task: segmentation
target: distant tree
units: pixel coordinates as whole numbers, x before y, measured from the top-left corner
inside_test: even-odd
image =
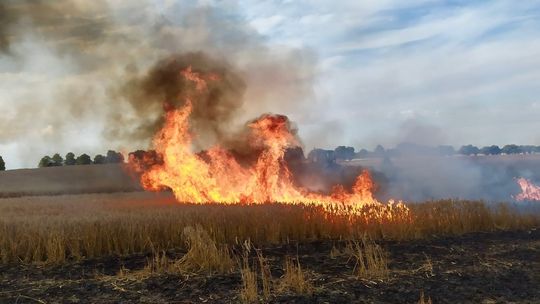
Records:
[[[106,163],[120,163],[124,162],[124,158],[122,154],[118,152],[111,150],[109,150],[106,155]]]
[[[480,149],[480,153],[486,155],[498,155],[501,153],[501,149],[497,145],[493,145],[491,146],[487,146]]]
[[[62,166],[63,164],[63,159],[57,152],[56,155],[55,153],[51,159],[53,163],[53,166]]]
[[[355,154],[355,150],[353,147],[339,146],[334,150],[336,159],[346,160],[350,160],[354,158]]]
[[[90,156],[86,154],[83,154],[76,158],[76,164],[79,165],[88,165],[92,163],[91,157]]]
[[[377,156],[384,156],[385,152],[386,152],[385,148],[381,145],[377,145],[374,151],[374,154]]]
[[[64,164],[69,166],[70,165],[75,165],[76,163],[76,161],[74,153],[70,152],[66,154]]]
[[[335,152],[332,150],[318,149],[314,149],[309,152],[307,157],[310,162],[322,164],[330,164],[335,163],[336,158],[335,156]]]
[[[458,152],[460,154],[469,156],[472,155],[476,155],[480,153],[480,151],[478,147],[471,145],[465,145],[460,148]]]
[[[48,156],[44,156],[40,161],[38,165],[40,168],[53,166],[54,163],[51,157]]]
[[[505,154],[518,154],[522,153],[520,147],[514,144],[509,144],[511,145],[506,145],[502,148],[501,152]]]
[[[358,153],[355,154],[355,157],[358,158],[362,159],[363,158],[367,158],[369,155],[369,151],[365,149],[361,149]]]
[[[99,154],[95,156],[93,162],[95,164],[105,164],[106,160],[106,157],[100,154]]]
[[[529,145],[523,145],[519,146],[519,147],[521,151],[521,153],[531,154],[535,152],[535,146]]]
[[[5,163],[2,157],[0,155],[0,171],[5,171],[6,167],[5,169]]]
[[[456,152],[453,146],[447,145],[439,145],[436,149],[436,150],[439,155],[448,156],[455,155],[456,153]]]

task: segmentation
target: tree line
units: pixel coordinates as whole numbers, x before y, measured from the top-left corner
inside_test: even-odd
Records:
[[[76,157],[74,153],[70,152],[66,154],[64,159],[58,152],[51,157],[47,155],[42,158],[41,159],[38,164],[38,167],[49,167],[62,166],[81,165],[100,164],[123,163],[124,159],[123,155],[119,152],[109,150],[105,156],[101,154],[95,155],[93,159],[86,153],[80,155]]]
[[[465,145],[457,149],[450,145],[428,146],[409,143],[401,143],[394,148],[386,149],[381,145],[377,145],[375,149],[371,151],[366,149],[362,149],[357,152],[354,147],[344,146],[339,146],[333,150],[321,149],[314,149],[308,153],[308,160],[315,162],[338,160],[347,160],[368,158],[410,156],[447,156],[462,155],[466,156],[487,155],[496,155],[529,154],[540,153],[540,146],[528,145],[519,145],[511,144],[501,147],[494,145],[482,147],[478,147],[473,145]]]
[[[346,146],[339,146],[332,150],[315,148],[307,154],[307,159],[313,162],[325,162],[339,160],[347,160],[367,158],[385,157],[408,156],[414,155],[419,156],[432,155],[447,156],[462,155],[466,156],[487,155],[494,155],[531,154],[540,153],[540,146],[530,145],[522,145],[510,144],[501,147],[497,145],[479,147],[472,145],[464,145],[457,149],[449,145],[440,145],[435,147],[420,145],[409,143],[403,143],[398,145],[394,148],[386,149],[380,144],[373,150],[362,149],[357,152],[354,147]],[[97,154],[93,158],[85,153],[78,156],[71,152],[67,153],[63,158],[58,152],[51,157],[47,155],[40,159],[37,167],[45,167],[100,164],[123,163],[125,158],[121,153],[109,149],[105,155]],[[145,151],[139,150],[128,154],[135,160],[141,160],[146,156],[153,156],[152,159],[158,160],[159,157]],[[5,162],[0,155],[0,172],[6,169]],[[302,158],[304,158],[302,151]]]

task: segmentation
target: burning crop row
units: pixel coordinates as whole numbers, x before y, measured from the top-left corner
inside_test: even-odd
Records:
[[[364,171],[357,177],[351,191],[338,184],[329,195],[313,192],[294,184],[291,172],[284,159],[286,149],[299,146],[300,142],[292,131],[290,121],[283,115],[265,114],[247,124],[248,130],[247,143],[256,155],[255,160],[247,165],[240,163],[230,151],[218,145],[213,146],[202,154],[195,154],[192,149],[194,135],[190,126],[190,117],[196,104],[208,91],[208,86],[220,81],[219,73],[211,71],[197,71],[190,66],[178,71],[191,85],[187,93],[179,98],[185,98],[185,102],[176,108],[170,105],[179,103],[165,103],[166,112],[164,125],[154,138],[153,144],[156,154],[148,159],[149,163],[159,158],[159,162],[149,164],[137,165],[134,169],[143,171],[141,182],[145,189],[157,191],[166,188],[171,189],[179,202],[204,203],[215,202],[229,204],[241,204],[275,202],[298,204],[320,205],[329,210],[345,212],[358,212],[362,206],[382,204],[373,197],[374,184],[368,171]],[[406,208],[403,204],[398,203],[399,208]]]

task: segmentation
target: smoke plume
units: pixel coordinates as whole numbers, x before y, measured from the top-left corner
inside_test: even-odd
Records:
[[[201,52],[169,56],[170,57],[160,61],[143,76],[136,76],[126,82],[119,92],[129,104],[133,108],[138,127],[133,130],[122,130],[123,120],[112,120],[108,127],[112,129],[108,134],[122,138],[148,139],[161,127],[163,119],[162,115],[152,117],[151,113],[160,113],[166,107],[178,108],[184,104],[194,87],[193,83],[185,78],[181,72],[188,69],[197,74],[213,76],[217,79],[206,81],[205,90],[197,94],[197,99],[193,103],[193,109],[190,117],[192,126],[197,130],[197,140],[207,139],[211,142],[217,142],[225,136],[228,124],[234,119],[237,111],[242,107],[245,90],[245,84],[241,77],[227,63],[214,60]]]
[[[210,85],[208,93],[194,109],[193,127],[200,133],[196,142],[203,148],[213,142],[222,140],[225,132],[240,129],[249,119],[266,112],[294,113],[312,94],[311,86],[314,75],[314,57],[308,51],[269,46],[267,41],[249,26],[232,2],[201,5],[188,0],[166,6],[143,0],[124,2],[100,0],[96,1],[70,0],[9,0],[0,2],[0,91],[0,104],[7,109],[0,115],[0,146],[11,151],[6,162],[33,167],[41,155],[57,152],[96,153],[110,148],[128,151],[148,147],[152,135],[161,122],[164,102],[172,106],[180,106],[188,88],[178,73],[183,68],[190,66],[195,72],[213,71],[223,80]]]

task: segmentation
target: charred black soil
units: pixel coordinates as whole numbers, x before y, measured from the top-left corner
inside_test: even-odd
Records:
[[[467,234],[463,236],[401,242],[385,242],[379,243],[388,253],[390,274],[388,279],[360,279],[352,273],[356,263],[346,254],[330,254],[345,246],[345,241],[320,241],[302,244],[291,243],[285,246],[263,248],[262,252],[269,262],[273,279],[278,280],[283,274],[283,261],[286,256],[298,258],[307,278],[315,286],[311,295],[301,295],[285,290],[273,290],[268,302],[275,303],[417,303],[422,292],[435,303],[540,303],[540,229],[522,231]],[[239,291],[243,282],[238,271],[228,274],[152,274],[141,271],[147,262],[148,255],[133,255],[129,257],[98,259],[55,266],[17,265],[0,265],[0,303],[240,303]],[[169,252],[170,257],[180,257],[183,252]],[[122,267],[124,274],[118,275]]]

